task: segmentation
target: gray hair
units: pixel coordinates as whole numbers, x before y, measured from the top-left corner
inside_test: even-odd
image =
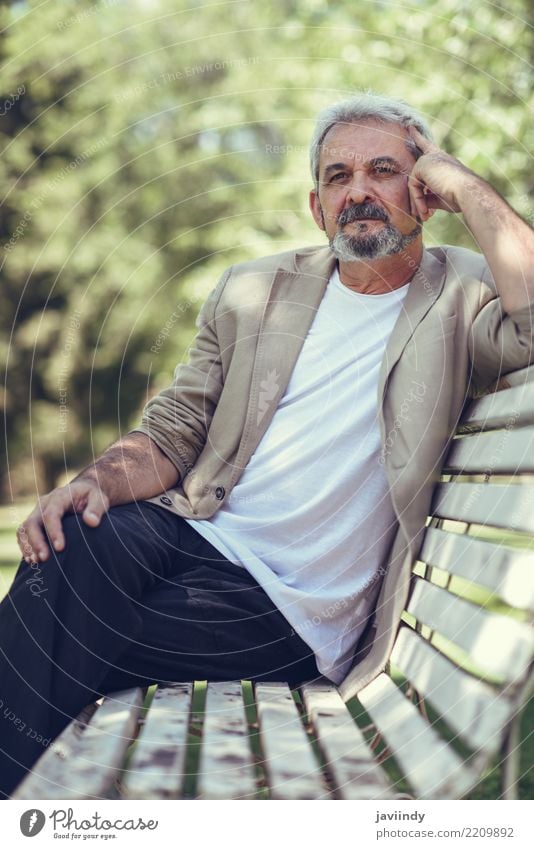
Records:
[[[327,107],[318,114],[316,123],[310,147],[310,166],[316,189],[318,189],[319,173],[319,163],[322,144],[329,131],[334,125],[355,123],[362,120],[371,119],[385,123],[392,123],[399,124],[405,127],[413,126],[427,139],[432,140],[432,134],[424,118],[414,109],[403,100],[369,93],[360,93],[348,99]]]

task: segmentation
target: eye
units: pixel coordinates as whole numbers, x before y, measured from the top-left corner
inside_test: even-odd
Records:
[[[380,174],[392,174],[396,173],[396,169],[390,164],[385,163],[383,164],[379,164],[375,165],[373,169],[375,173]]]
[[[333,175],[329,182],[339,181],[341,179],[346,177],[348,173],[344,172],[337,172],[337,173]]]

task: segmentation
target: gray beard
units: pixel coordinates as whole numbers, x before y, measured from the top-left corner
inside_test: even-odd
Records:
[[[354,235],[349,235],[342,233],[337,233],[334,238],[330,240],[330,247],[335,256],[343,262],[348,262],[363,259],[377,259],[402,252],[421,232],[422,226],[418,225],[409,233],[404,235],[390,223],[388,223],[377,233]]]

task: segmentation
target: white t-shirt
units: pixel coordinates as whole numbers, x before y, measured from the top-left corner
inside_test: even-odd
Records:
[[[383,295],[366,295],[353,292],[342,284],[336,269],[329,282],[286,389],[263,438],[222,508],[211,519],[186,521],[230,561],[242,564],[254,577],[303,640],[314,650],[319,671],[338,684],[349,670],[356,643],[375,604],[382,576],[380,571],[397,527],[384,470],[379,461],[381,446],[377,415],[378,376],[385,347],[410,284]]]

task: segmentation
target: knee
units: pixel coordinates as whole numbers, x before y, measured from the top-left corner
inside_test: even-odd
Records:
[[[70,572],[75,568],[85,564],[89,561],[98,563],[104,553],[109,551],[116,537],[107,514],[103,516],[99,525],[95,527],[91,527],[84,522],[81,514],[67,514],[62,521],[62,525],[65,542],[62,551],[55,551],[49,539],[48,544],[51,554],[44,564],[47,569],[54,561],[64,572],[65,568]]]
[[[70,548],[78,549],[83,546],[92,545],[98,545],[102,535],[106,535],[108,522],[107,515],[104,515],[100,523],[97,527],[92,527],[86,524],[83,519],[81,513],[65,515],[62,520],[62,527],[65,539],[64,551],[67,552]]]
[[[65,516],[62,523],[65,541],[62,551],[55,551],[48,539],[49,556],[46,560],[30,566],[24,564],[23,582],[32,595],[42,597],[51,603],[64,593],[75,593],[81,597],[88,598],[98,591],[102,579],[110,570],[110,557],[114,560],[110,544],[111,534],[108,517],[103,517],[101,524],[94,528],[85,525],[80,514],[71,514]]]

